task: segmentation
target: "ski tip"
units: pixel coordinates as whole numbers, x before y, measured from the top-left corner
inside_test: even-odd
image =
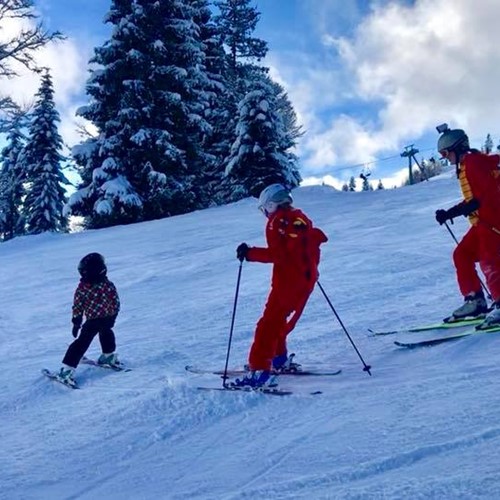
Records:
[[[398,347],[405,348],[409,348],[413,347],[413,345],[408,343],[403,343],[398,341],[394,341],[394,344]]]

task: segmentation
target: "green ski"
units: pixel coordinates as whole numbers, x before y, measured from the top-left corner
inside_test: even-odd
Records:
[[[397,341],[393,342],[399,347],[402,347],[411,349],[421,347],[425,347],[438,345],[443,343],[450,342],[474,335],[481,335],[489,333],[496,333],[500,332],[500,326],[496,326],[486,329],[478,329],[470,330],[460,333],[453,335],[433,338],[425,340],[414,342],[401,342]]]

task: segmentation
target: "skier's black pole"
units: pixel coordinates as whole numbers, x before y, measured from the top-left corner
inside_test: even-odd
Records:
[[[351,343],[364,366],[363,371],[366,371],[371,377],[371,366],[366,364],[358,349],[352,339],[348,332],[330,300],[322,286],[319,281],[317,283],[320,289],[329,305],[340,324],[346,335]]]
[[[479,276],[478,278],[480,283],[489,300],[492,300],[492,297],[488,289]],[[446,221],[445,220],[444,224],[457,245],[459,244],[459,243],[453,232]]]
[[[235,320],[236,311],[240,285],[242,271],[243,259],[240,262],[238,273],[237,282],[234,300],[230,331],[228,343],[226,359],[223,377],[223,387],[226,388],[227,386],[226,381],[228,377],[227,375],[229,358]]]

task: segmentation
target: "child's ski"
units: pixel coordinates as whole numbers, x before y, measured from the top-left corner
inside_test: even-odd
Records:
[[[102,367],[100,368],[110,369],[114,371],[121,371],[128,372],[132,370],[131,368],[126,367],[123,363],[119,362],[118,363],[117,365],[101,364],[94,360],[86,357],[84,356],[81,361],[82,364],[87,364],[93,366]]]
[[[69,388],[74,389],[78,389],[80,388],[76,382],[72,383],[65,381],[59,377],[57,373],[49,370],[45,368],[44,367],[41,371],[45,376],[52,380],[56,381]]]

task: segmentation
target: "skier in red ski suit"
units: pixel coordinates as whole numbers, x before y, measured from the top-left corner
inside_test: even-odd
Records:
[[[241,260],[273,264],[271,288],[262,316],[256,326],[253,343],[249,355],[249,372],[240,384],[253,386],[266,385],[272,368],[278,371],[289,369],[292,356],[288,357],[286,340],[289,333],[293,330],[303,311],[318,278],[318,266],[320,259],[320,245],[328,240],[326,236],[320,229],[314,227],[310,219],[300,210],[292,206],[292,198],[289,191],[280,184],[272,184],[262,192],[259,199],[259,207],[268,218],[266,229],[267,248],[250,247],[244,242],[237,248],[237,257]]]
[[[493,300],[492,310],[486,317],[480,328],[500,324],[500,182],[500,155],[487,155],[470,148],[467,135],[460,129],[451,130],[446,128],[438,141],[438,149],[441,155],[456,166],[456,172],[463,196],[463,201],[447,210],[436,210],[436,220],[441,224],[460,215],[467,216],[472,226],[457,246],[453,254],[459,288],[466,302],[451,315],[450,320],[478,316],[487,312],[487,305],[475,265],[478,262],[484,275]]]

